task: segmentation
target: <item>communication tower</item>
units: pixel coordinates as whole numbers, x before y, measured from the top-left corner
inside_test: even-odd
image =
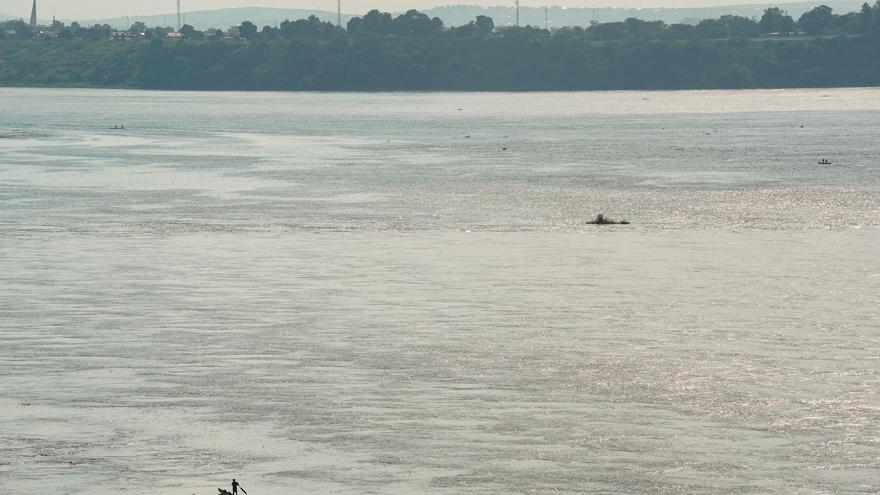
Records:
[[[515,12],[516,26],[519,27],[520,25],[520,5],[519,0],[516,0]]]
[[[177,3],[177,31],[179,32],[181,28],[181,7],[180,0],[177,0],[176,5]]]

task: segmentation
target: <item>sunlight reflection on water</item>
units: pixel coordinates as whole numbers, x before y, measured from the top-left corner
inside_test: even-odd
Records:
[[[538,94],[204,94],[0,89],[0,396],[0,477],[17,494],[152,492],[209,494],[235,476],[253,493],[818,493],[870,493],[878,490],[880,310],[876,248],[880,243],[876,132],[880,125],[879,90],[798,91]],[[633,221],[630,226],[597,227],[584,224],[597,213]],[[105,128],[124,121],[124,135]]]

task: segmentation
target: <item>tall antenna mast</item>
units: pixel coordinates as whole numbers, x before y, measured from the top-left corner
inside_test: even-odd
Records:
[[[180,0],[177,0],[177,31],[179,32],[181,28],[181,7]]]
[[[341,28],[341,0],[337,0],[337,27]]]
[[[547,6],[546,5],[544,9],[545,11],[545,29],[549,31],[549,7]]]
[[[516,0],[516,26],[519,27],[520,25],[520,15],[519,4],[519,0]]]

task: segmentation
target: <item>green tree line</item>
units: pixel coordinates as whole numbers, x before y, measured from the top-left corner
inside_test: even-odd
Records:
[[[859,11],[839,16],[823,5],[794,20],[778,8],[768,9],[759,21],[730,15],[690,25],[636,20],[548,30],[531,27],[496,28],[492,19],[482,16],[463,26],[446,28],[441,20],[413,11],[396,16],[374,10],[349,22],[343,29],[313,17],[260,28],[246,21],[232,34],[213,29],[202,33],[187,25],[180,30],[180,38],[169,39],[169,30],[136,24],[129,30],[135,39],[107,40],[106,26],[59,26],[55,37],[29,33],[18,23],[7,23],[4,36],[15,38],[0,41],[0,85],[127,87],[161,89],[249,90],[565,90],[588,89],[670,89],[855,86],[880,85],[880,0],[874,6],[866,5]]]

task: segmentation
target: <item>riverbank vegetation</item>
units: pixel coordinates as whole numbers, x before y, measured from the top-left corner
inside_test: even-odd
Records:
[[[186,25],[180,31],[136,25],[124,33],[103,26],[56,25],[35,33],[21,21],[6,23],[0,39],[0,84],[20,86],[68,86],[219,90],[565,90],[594,89],[672,89],[859,86],[880,85],[880,0],[873,6],[865,5],[860,11],[839,16],[823,5],[794,20],[779,9],[768,9],[760,20],[726,15],[691,25],[636,20],[550,30],[533,27],[496,28],[491,18],[481,16],[466,25],[449,28],[440,20],[412,11],[396,17],[376,10],[350,21],[344,29],[313,17],[260,28],[247,21],[229,31],[214,30],[198,31]]]

